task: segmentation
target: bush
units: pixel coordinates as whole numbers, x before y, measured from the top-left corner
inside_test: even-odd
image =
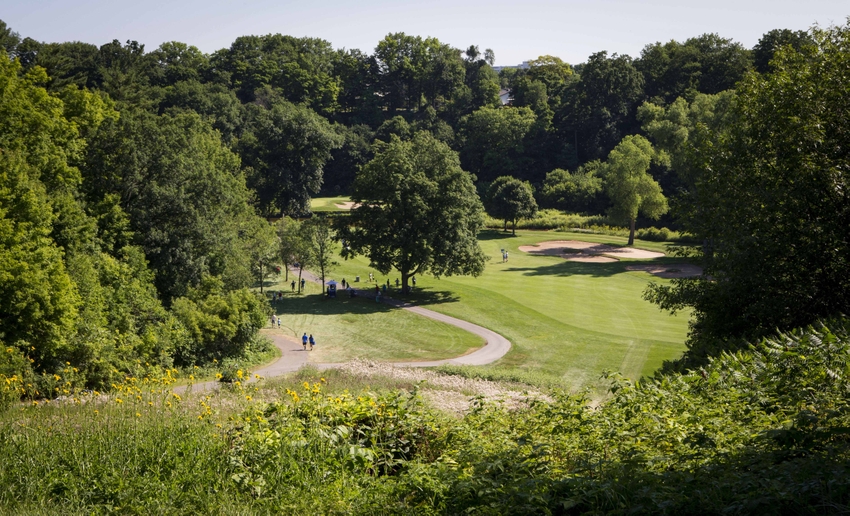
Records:
[[[172,309],[175,316],[189,332],[190,338],[185,346],[175,351],[175,363],[182,366],[219,359],[243,356],[256,337],[258,330],[264,326],[269,309],[268,301],[245,289],[223,293],[221,280],[211,277],[206,277],[199,288],[190,290],[189,296],[174,301]]]
[[[539,210],[535,217],[530,219],[524,219],[517,221],[517,229],[528,229],[547,230],[560,229],[568,227],[584,227],[591,224],[600,223],[606,219],[602,216],[587,216],[579,214],[570,214],[554,209]],[[485,226],[494,229],[502,229],[505,221],[487,216],[485,219]]]

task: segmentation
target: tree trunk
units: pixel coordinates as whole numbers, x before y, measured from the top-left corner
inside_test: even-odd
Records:
[[[503,232],[507,232],[507,228],[508,218],[504,219],[504,225]]]
[[[285,274],[285,282],[289,281],[288,280],[289,264],[286,262],[284,262]]]
[[[264,293],[263,289],[264,285],[264,277],[262,260],[259,265],[260,265],[260,290],[262,295]]]
[[[325,294],[326,289],[325,288],[325,269],[323,265],[320,268],[322,284],[322,294]]]
[[[636,223],[636,219],[632,218],[630,222],[630,231],[627,246],[633,246],[634,244],[635,229]]]
[[[517,220],[515,218],[512,222],[512,235],[515,236],[516,224]]]
[[[298,292],[300,295],[301,291],[301,279],[303,268],[300,267],[299,270],[298,283]]]

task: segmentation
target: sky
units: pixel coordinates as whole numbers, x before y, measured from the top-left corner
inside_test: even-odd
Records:
[[[135,0],[0,0],[0,19],[20,35],[45,42],[81,41],[101,45],[114,39],[139,41],[149,51],[168,41],[182,41],[208,53],[227,47],[239,36],[275,33],[323,38],[337,48],[358,49],[371,54],[379,40],[393,32],[434,37],[461,50],[473,45],[495,51],[496,65],[514,65],[542,55],[554,55],[573,65],[586,61],[588,56],[601,50],[638,57],[643,46],[656,42],[681,41],[706,33],[717,33],[752,48],[763,34],[773,29],[805,30],[815,24],[823,26],[847,24],[850,2],[831,0],[650,0],[640,1],[612,0],[490,0],[486,1],[444,0],[415,1],[399,0],[299,0]]]

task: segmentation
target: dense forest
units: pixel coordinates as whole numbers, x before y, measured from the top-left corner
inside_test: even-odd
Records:
[[[638,57],[598,52],[573,65],[551,55],[530,60],[528,69],[493,70],[494,53],[471,44],[464,51],[436,39],[391,32],[370,52],[334,48],[328,41],[275,34],[239,37],[229,47],[207,55],[187,43],[168,42],[151,51],[133,40],[95,45],[78,42],[50,43],[23,37],[0,21],[0,43],[8,58],[0,60],[0,243],[2,343],[14,352],[1,354],[0,372],[50,373],[72,363],[89,386],[101,386],[134,367],[188,366],[244,355],[262,347],[255,339],[266,313],[265,303],[246,290],[262,276],[274,235],[266,217],[310,215],[309,199],[319,193],[351,193],[357,172],[373,159],[381,142],[412,141],[423,131],[456,154],[492,213],[506,222],[527,216],[529,206],[608,215],[612,221],[634,227],[636,219],[653,218],[690,234],[697,244],[680,250],[705,265],[706,276],[648,290],[645,297],[666,309],[694,308],[688,364],[700,363],[713,352],[846,311],[850,307],[846,135],[848,29],[772,30],[752,50],[716,34],[647,45]],[[499,99],[502,89],[511,92],[508,106]],[[518,204],[506,214],[502,197]]]

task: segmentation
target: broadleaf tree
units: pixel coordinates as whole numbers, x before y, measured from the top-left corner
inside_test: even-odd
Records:
[[[530,183],[510,176],[502,176],[492,182],[488,191],[486,209],[489,215],[495,218],[504,220],[504,231],[506,231],[509,220],[512,224],[512,234],[515,234],[517,220],[534,217],[537,213],[538,209]]]
[[[330,221],[326,216],[317,215],[301,224],[303,242],[310,255],[310,262],[314,269],[318,269],[322,285],[322,291],[325,292],[325,282],[326,274],[330,272],[334,266],[339,265],[334,259],[336,254],[334,244],[335,238],[335,234]]]
[[[633,245],[637,215],[642,214],[655,220],[668,211],[668,205],[660,186],[648,172],[650,165],[656,159],[656,154],[649,141],[638,135],[630,135],[623,139],[610,153],[605,165],[605,188],[613,204],[610,213],[612,217],[629,223],[630,231],[627,245]]]
[[[485,257],[477,242],[477,233],[483,226],[483,209],[470,175],[461,169],[457,154],[427,132],[418,132],[411,140],[403,141],[394,136],[388,144],[379,144],[375,156],[360,172],[355,181],[351,198],[358,205],[340,230],[340,238],[344,240],[343,257],[347,258],[359,254],[366,255],[375,269],[385,275],[395,268],[400,273],[403,290],[407,291],[409,278],[429,271],[437,276],[459,274],[477,275],[483,272]]]
[[[791,45],[779,48],[767,74],[750,74],[737,86],[732,125],[711,131],[708,137],[687,140],[687,152],[693,157],[694,183],[693,203],[700,208],[686,211],[681,223],[705,245],[697,249],[705,276],[672,280],[672,285],[653,285],[644,296],[669,311],[693,308],[688,357],[693,365],[704,361],[706,356],[743,345],[744,339],[756,339],[850,311],[850,185],[848,179],[850,138],[846,78],[850,73],[850,25],[810,31],[813,43],[795,51]]]

